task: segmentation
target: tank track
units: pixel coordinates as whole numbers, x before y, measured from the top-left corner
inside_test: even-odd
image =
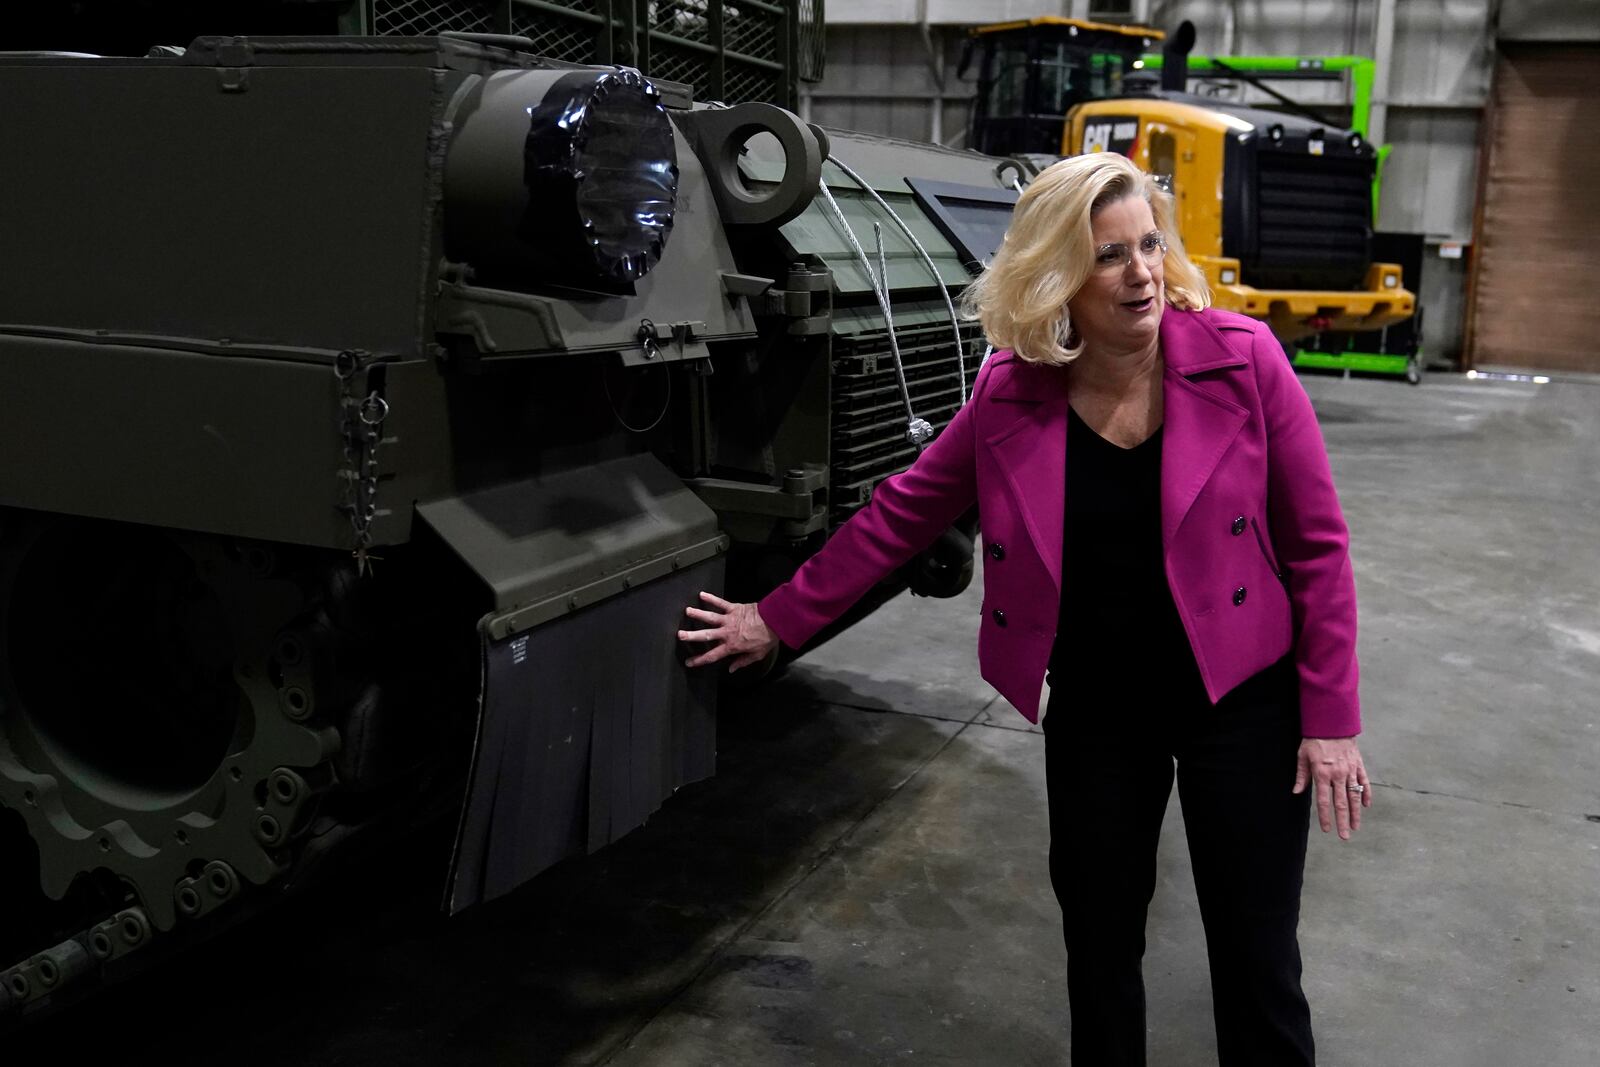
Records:
[[[50,900],[62,901],[80,878],[109,876],[119,882],[127,906],[97,916],[70,936],[0,970],[0,1015],[23,1010],[167,934],[193,927],[240,897],[282,879],[294,865],[297,841],[307,832],[325,794],[336,785],[340,734],[332,723],[360,694],[351,692],[344,635],[329,616],[330,589],[349,577],[320,553],[315,567],[273,546],[195,535],[171,534],[171,542],[191,562],[195,579],[221,606],[233,652],[232,681],[237,694],[237,719],[225,752],[203,783],[177,791],[140,788],[83,761],[35,718],[14,683],[9,645],[0,702],[0,805],[20,814],[39,851],[39,887]],[[13,521],[0,542],[0,604],[14,605],[13,590],[32,549],[56,532],[61,520]],[[98,620],[79,640],[117,640],[115,620]],[[0,635],[27,621],[0,616]]]

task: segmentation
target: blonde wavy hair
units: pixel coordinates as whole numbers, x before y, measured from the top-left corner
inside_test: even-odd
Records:
[[[962,312],[966,318],[980,321],[989,341],[997,348],[1008,348],[1028,362],[1066,366],[1083,353],[1084,342],[1074,334],[1066,305],[1088,279],[1094,267],[1092,218],[1101,208],[1130,196],[1142,196],[1150,205],[1155,222],[1167,242],[1164,264],[1165,301],[1171,307],[1198,311],[1211,305],[1210,289],[1202,272],[1187,258],[1177,229],[1172,196],[1122,154],[1101,152],[1065,158],[1041,171],[1017,201],[1009,228],[989,267],[962,293]]]

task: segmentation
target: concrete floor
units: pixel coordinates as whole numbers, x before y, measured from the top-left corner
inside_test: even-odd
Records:
[[[11,1054],[77,1047],[127,1062],[268,1064],[605,1063],[620,1065],[1055,1064],[1069,1063],[1060,922],[1048,887],[1042,737],[977,678],[974,647],[979,591],[950,602],[901,599],[769,685],[725,707],[718,778],[683,791],[646,827],[600,855],[562,866],[517,894],[448,922],[430,913],[434,882],[396,897],[393,876],[354,880],[266,918],[27,1037]],[[1306,379],[1325,428],[1352,531],[1362,613],[1366,757],[1378,789],[1365,829],[1347,845],[1313,831],[1301,938],[1323,1065],[1592,1067],[1600,1061],[1600,382],[1530,384],[1435,375],[1417,389],[1387,382]],[[1151,1064],[1179,1067],[1215,1063],[1203,942],[1176,805],[1165,825],[1147,955]]]

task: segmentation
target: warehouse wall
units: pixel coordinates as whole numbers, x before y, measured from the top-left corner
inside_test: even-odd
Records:
[[[1428,234],[1430,250],[1420,288],[1426,312],[1426,350],[1431,358],[1455,360],[1461,350],[1465,260],[1438,255],[1471,244],[1482,116],[1494,67],[1494,9],[1507,33],[1600,40],[1600,3],[1582,0],[1229,0],[1134,0],[1126,5],[1156,27],[1172,28],[1185,18],[1196,23],[1198,54],[1352,54],[1372,56],[1378,52],[1380,7],[1392,11],[1392,54],[1386,87],[1382,70],[1375,100],[1385,139],[1393,146],[1378,220],[1379,228]],[[962,144],[972,86],[953,76],[967,25],[1047,14],[1087,15],[1098,0],[859,0],[829,5],[828,71],[805,104],[813,121],[907,138]],[[1348,88],[1340,83],[1295,83],[1290,95],[1334,109],[1348,104]],[[1232,97],[1252,101],[1265,98],[1238,86]]]
[[[932,31],[926,40],[916,27],[873,25],[839,27],[830,25],[827,34],[827,78],[803,96],[803,113],[811,122],[914,140],[934,140],[959,145],[963,141],[972,85],[957,82],[954,73],[959,57],[960,37],[942,30]],[[936,66],[943,74],[942,82],[935,72]]]
[[[1600,372],[1600,357],[1593,340],[1600,331],[1600,306],[1586,286],[1551,283],[1551,279],[1582,278],[1591,272],[1600,238],[1600,186],[1593,177],[1600,168],[1600,145],[1593,133],[1600,124],[1600,94],[1595,93],[1595,72],[1600,69],[1600,42],[1502,42],[1486,136],[1485,164],[1467,354],[1469,364],[1508,364],[1527,368]]]
[[[1600,42],[1600,4],[1592,0],[1502,0],[1498,21],[1498,36],[1500,40],[1521,42],[1574,43]]]

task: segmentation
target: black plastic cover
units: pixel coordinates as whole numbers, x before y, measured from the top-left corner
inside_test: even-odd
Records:
[[[529,112],[524,178],[530,198],[519,232],[521,237],[550,255],[549,262],[561,278],[575,284],[593,284],[626,290],[658,263],[673,222],[678,175],[673,129],[657,90],[635,70],[578,71],[562,76]]]

